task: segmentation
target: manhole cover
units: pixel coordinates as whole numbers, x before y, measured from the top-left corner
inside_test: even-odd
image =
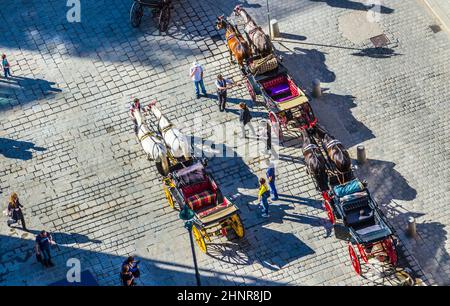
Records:
[[[378,48],[383,47],[388,45],[390,41],[389,40],[385,34],[380,34],[382,35],[375,36],[371,38],[370,39],[370,40],[375,47]]]
[[[440,26],[438,25],[431,25],[430,28],[433,32],[433,33],[437,33],[441,31],[442,30]]]
[[[211,38],[214,42],[221,41],[222,39],[221,35],[219,34],[215,34],[217,35],[212,35]]]

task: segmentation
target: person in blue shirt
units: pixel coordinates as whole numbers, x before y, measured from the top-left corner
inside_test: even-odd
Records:
[[[266,173],[266,175],[268,183],[270,189],[271,197],[272,195],[271,200],[276,201],[274,200],[278,200],[278,193],[275,184],[276,175],[275,170],[275,166],[274,162],[270,160],[269,162],[268,160],[268,167]]]
[[[51,244],[54,244],[51,234],[43,230],[36,237],[36,244],[35,248],[36,252],[37,255],[42,258],[42,264],[47,267],[51,266],[55,266],[54,265],[51,260],[51,256],[50,249]]]
[[[200,97],[200,87],[205,98],[207,95],[203,80],[203,68],[196,62],[195,61],[190,69],[190,76],[193,82],[194,82],[195,88],[196,98],[199,99]]]
[[[7,59],[5,54],[2,54],[2,65],[4,73],[5,78],[8,78],[8,76],[12,76],[10,70],[10,65]]]

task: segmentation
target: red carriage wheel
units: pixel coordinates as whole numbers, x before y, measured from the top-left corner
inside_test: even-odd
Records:
[[[359,259],[352,245],[350,244],[348,244],[348,248],[351,261],[353,267],[355,271],[358,275],[361,275],[361,267]]]
[[[327,213],[327,215],[330,221],[334,226],[335,222],[335,218],[332,210],[327,200],[324,201],[324,206]]]
[[[282,141],[283,137],[280,123],[275,113],[271,112],[269,114],[269,119],[271,123],[271,126],[272,130],[278,139]]]
[[[252,85],[248,79],[246,79],[246,86],[253,102],[256,102],[256,94],[254,89]]]
[[[386,251],[389,258],[390,263],[395,266],[397,265],[398,257],[397,252],[393,243],[392,238],[387,238],[383,243],[385,250]]]
[[[361,257],[365,263],[368,263],[368,259],[367,254],[364,247],[360,244],[357,244],[357,246],[359,253]]]

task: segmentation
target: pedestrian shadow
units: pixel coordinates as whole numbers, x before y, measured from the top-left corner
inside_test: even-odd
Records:
[[[309,216],[299,213],[294,212],[290,213],[286,212],[293,209],[292,205],[282,204],[271,204],[269,207],[271,217],[269,221],[272,223],[277,223],[281,224],[287,221],[303,224],[309,225],[313,227],[323,227],[325,231],[325,238],[330,237],[332,231],[332,227],[330,222],[326,219],[318,217],[313,216]],[[321,208],[321,202],[314,200],[309,200],[319,204],[313,204],[312,206],[318,209]],[[284,199],[280,198],[281,201],[286,202]]]
[[[367,11],[371,9],[382,14],[390,14],[394,12],[394,9],[381,5],[379,6],[374,5],[376,4],[368,5],[358,2],[346,0],[309,0],[312,2],[325,2],[328,6],[338,8],[354,10]]]
[[[368,188],[379,204],[389,206],[393,200],[412,201],[416,198],[417,192],[414,188],[410,186],[408,182],[395,168],[396,164],[392,162],[372,159],[368,159],[364,164],[358,166],[356,172],[357,177],[368,182]]]
[[[32,157],[33,151],[37,151],[39,152],[46,151],[46,149],[41,147],[35,146],[35,144],[31,142],[14,140],[12,139],[4,138],[0,137],[0,154],[7,158],[23,160],[30,160]]]
[[[392,48],[379,47],[377,48],[369,48],[363,49],[358,52],[355,52],[350,55],[354,55],[352,56],[366,57],[378,59],[383,59],[390,58],[394,56],[400,56],[404,54],[396,53]]]
[[[241,266],[247,266],[255,264],[259,264],[263,267],[272,271],[278,271],[291,262],[303,257],[310,255],[315,254],[314,250],[306,244],[294,234],[281,232],[265,227],[251,227],[251,233],[247,233],[246,237],[242,239],[237,243],[230,242],[218,244],[208,244],[208,251],[207,255],[217,260],[228,263]],[[281,252],[275,250],[287,250]]]
[[[0,99],[4,99],[4,103],[0,103],[0,110],[3,108],[8,108],[18,103],[23,104],[37,100],[39,100],[63,91],[60,89],[55,87],[56,83],[41,79],[36,79],[18,76],[13,76],[9,78],[0,80]],[[18,101],[15,104],[14,101]]]

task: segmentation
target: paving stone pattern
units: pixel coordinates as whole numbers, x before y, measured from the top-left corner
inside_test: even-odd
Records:
[[[196,247],[202,284],[213,285],[377,285],[388,283],[374,270],[367,270],[364,278],[356,276],[350,265],[346,243],[335,238],[312,181],[306,174],[297,140],[281,146],[277,180],[281,198],[271,205],[271,218],[260,218],[256,200],[257,180],[265,171],[261,158],[250,158],[237,154],[247,141],[240,139],[234,144],[215,134],[225,123],[238,122],[238,102],[249,103],[256,121],[267,116],[261,104],[252,104],[244,86],[229,91],[229,112],[218,113],[213,81],[219,72],[236,80],[241,78],[238,68],[230,63],[222,35],[213,26],[217,15],[230,13],[235,4],[242,4],[266,30],[265,1],[201,1],[175,0],[172,25],[167,35],[160,35],[148,10],[139,29],[130,27],[129,12],[132,2],[127,0],[82,1],[81,23],[67,23],[65,1],[47,0],[20,1],[4,0],[0,12],[0,52],[7,53],[15,78],[0,81],[0,185],[3,204],[12,191],[18,192],[32,233],[24,233],[19,229],[9,229],[3,221],[0,226],[0,283],[6,285],[30,285],[47,284],[65,278],[67,258],[80,258],[82,268],[91,270],[101,285],[119,285],[120,263],[131,253],[141,258],[142,277],[139,282],[146,285],[182,285],[195,283],[188,233],[165,199],[160,178],[153,163],[148,161],[133,134],[131,121],[128,117],[128,103],[134,96],[146,102],[156,98],[164,113],[187,134],[196,119],[205,123],[190,136],[206,138],[237,153],[234,158],[212,157],[209,167],[226,194],[232,197],[239,207],[247,234],[241,242],[216,239],[208,246],[209,255],[201,254]],[[358,173],[369,181],[371,190],[398,232],[403,256],[414,271],[428,284],[449,284],[450,266],[446,228],[450,221],[445,199],[449,191],[448,118],[450,43],[445,32],[433,33],[428,27],[434,20],[416,1],[384,1],[379,26],[392,42],[382,50],[371,48],[369,37],[358,45],[347,39],[349,33],[341,33],[339,23],[346,14],[366,14],[365,1],[285,1],[271,2],[271,15],[278,20],[283,37],[274,44],[296,80],[308,91],[313,78],[320,79],[326,92],[312,103],[320,121],[354,153],[356,144],[366,145],[369,161],[358,169]],[[53,250],[57,267],[45,271],[36,261],[32,250],[34,235],[41,228],[53,232],[59,246]],[[211,98],[195,99],[188,70],[194,59],[205,67],[205,83]],[[416,217],[418,236],[414,239],[403,235],[408,215]]]

